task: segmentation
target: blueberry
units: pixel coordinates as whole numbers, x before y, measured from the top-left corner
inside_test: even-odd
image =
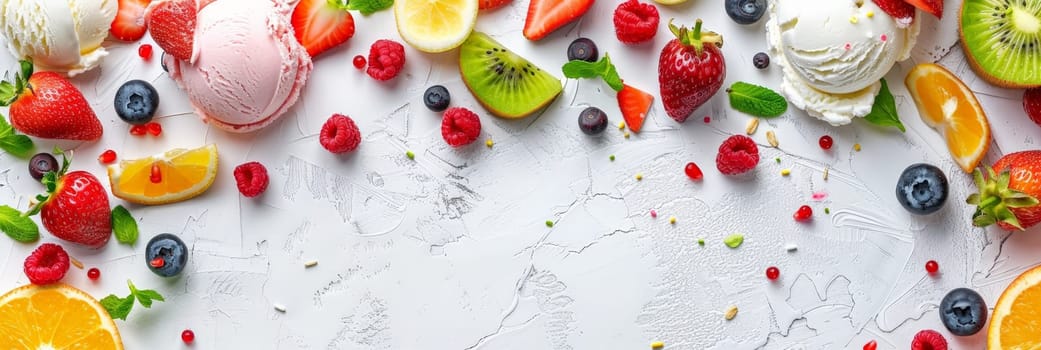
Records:
[[[446,110],[449,106],[451,98],[448,90],[444,86],[438,85],[429,87],[425,92],[424,97],[424,102],[427,108],[435,112],[441,112]]]
[[[753,58],[753,65],[758,69],[764,69],[768,67],[770,63],[770,59],[769,55],[763,52],[758,52],[760,53],[755,54]]]
[[[598,59],[598,49],[594,42],[590,39],[582,37],[574,40],[569,46],[567,52],[568,60],[581,60],[591,62],[596,62]]]
[[[147,82],[140,80],[132,80],[125,83],[117,90],[114,101],[115,111],[120,118],[129,124],[142,125],[151,121],[158,107],[159,101],[159,95],[153,86]]]
[[[58,162],[53,155],[46,153],[38,153],[31,158],[28,164],[28,169],[31,176],[39,182],[47,172],[57,172],[59,167]]]
[[[726,0],[725,7],[727,14],[736,22],[740,24],[751,24],[757,22],[762,17],[766,10],[767,6],[766,0]]]
[[[597,135],[603,132],[606,128],[608,123],[607,116],[603,111],[595,107],[588,107],[580,113],[578,121],[581,131],[588,135]]]
[[[188,249],[184,242],[177,236],[169,233],[164,233],[153,237],[147,244],[145,253],[146,263],[151,271],[162,277],[172,277],[180,274],[186,265],[188,256]]]
[[[988,315],[988,309],[983,298],[976,291],[966,288],[958,288],[949,292],[942,300],[939,307],[940,318],[945,327],[953,334],[959,336],[968,336],[973,335],[982,330],[986,322]]]
[[[896,188],[896,196],[901,205],[912,214],[923,215],[929,214],[937,211],[943,207],[948,196],[949,188],[948,181],[944,173],[938,168],[932,165],[919,163],[912,165],[905,169],[899,178]]]

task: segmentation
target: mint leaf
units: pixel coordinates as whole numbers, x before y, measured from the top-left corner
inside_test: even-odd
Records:
[[[134,303],[133,295],[128,296],[125,298],[120,298],[114,295],[110,295],[100,300],[101,305],[102,305],[113,319],[119,319],[125,321],[133,307]]]
[[[872,110],[864,119],[868,122],[875,125],[886,127],[890,126],[898,128],[902,132],[907,132],[899,118],[894,98],[889,89],[885,79],[881,79],[881,88],[874,101]]]
[[[159,302],[165,301],[164,297],[156,291],[152,290],[139,290],[136,295],[138,299],[142,304],[144,306],[149,308],[153,301],[161,301]],[[148,300],[148,303],[144,302],[144,300]]]
[[[28,136],[18,134],[2,115],[0,118],[0,149],[2,149],[8,153],[20,158],[28,157],[33,150],[34,146],[32,140],[27,137]]]
[[[2,231],[14,240],[23,243],[34,242],[39,239],[39,229],[36,223],[27,217],[23,216],[21,212],[9,206],[0,206],[0,231]]]
[[[390,8],[394,2],[393,0],[350,0],[345,9],[358,11],[365,15],[369,15],[376,12]],[[342,6],[340,2],[336,0],[329,0],[330,4],[336,5],[338,7]]]
[[[597,62],[590,62],[579,60],[573,60],[565,64],[562,68],[564,75],[568,78],[576,79],[579,78],[592,78],[601,77],[614,91],[621,91],[623,87],[623,82],[607,54]]]
[[[112,210],[111,219],[115,236],[118,242],[126,244],[134,244],[139,236],[138,226],[135,220],[126,208],[121,205],[119,205]]]
[[[744,236],[741,234],[733,234],[724,238],[724,244],[730,248],[734,249],[738,247],[743,244]]]
[[[736,82],[730,88],[726,90],[729,96],[731,107],[738,111],[757,117],[770,118],[780,116],[787,110],[788,106],[787,102],[784,97],[773,91],[767,88],[743,82]]]

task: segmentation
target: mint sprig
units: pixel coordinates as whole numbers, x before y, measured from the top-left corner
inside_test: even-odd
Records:
[[[137,222],[127,209],[121,205],[118,205],[112,210],[111,217],[112,224],[115,236],[118,242],[126,244],[134,244],[138,238],[139,232]]]
[[[153,290],[139,290],[136,287],[129,279],[127,282],[131,294],[124,298],[121,298],[115,295],[109,295],[99,301],[113,319],[119,319],[125,321],[130,312],[131,312],[136,301],[146,308],[150,308],[154,301],[165,301],[164,296]]]
[[[875,98],[872,110],[868,115],[864,117],[865,121],[875,125],[886,127],[896,127],[902,132],[907,132],[899,118],[894,98],[889,89],[885,79],[881,79],[881,88],[878,95]]]
[[[583,78],[602,78],[615,92],[623,90],[623,82],[618,73],[615,67],[611,62],[609,57],[606,53],[598,62],[590,62],[579,60],[573,60],[565,64],[562,68],[564,75],[568,78],[574,79]]]
[[[738,111],[757,117],[768,118],[776,117],[781,115],[788,109],[788,104],[784,97],[770,89],[760,86],[743,82],[735,82],[731,87],[726,90],[729,96],[731,107]]]
[[[0,206],[0,231],[2,231],[15,241],[25,243],[36,242],[39,238],[39,229],[36,223],[16,209],[6,205]]]
[[[0,117],[0,149],[2,149],[6,152],[20,158],[26,158],[31,154],[34,148],[34,145],[32,141],[28,136],[19,134],[16,131],[6,120],[1,114]]]
[[[346,10],[353,10],[361,12],[363,15],[367,15],[390,8],[393,4],[395,0],[351,0],[346,5]],[[330,4],[339,8],[344,8],[343,3],[339,0],[327,0]]]

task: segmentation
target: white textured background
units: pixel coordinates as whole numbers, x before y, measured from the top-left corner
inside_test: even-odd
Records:
[[[407,69],[391,83],[379,83],[352,67],[350,61],[378,38],[398,39],[391,11],[356,17],[358,33],[349,43],[321,57],[301,102],[280,122],[252,136],[230,135],[204,125],[192,113],[184,94],[163,74],[157,57],[144,64],[136,54],[137,44],[108,43],[112,51],[102,68],[75,79],[107,128],[101,143],[59,145],[77,149],[75,167],[106,177],[94,157],[111,147],[124,159],[138,158],[172,148],[218,143],[221,154],[220,176],[210,192],[192,201],[159,207],[128,206],[139,220],[143,235],[134,247],[112,243],[98,252],[72,247],[73,256],[102,270],[102,280],[91,283],[83,270],[72,270],[66,281],[97,296],[127,293],[125,279],[162,292],[169,300],[148,310],[136,309],[127,322],[117,321],[128,349],[179,349],[181,329],[196,330],[196,349],[640,349],[659,339],[670,349],[855,349],[874,338],[882,349],[906,349],[918,329],[942,329],[935,307],[947,290],[965,286],[979,290],[991,305],[1013,276],[1040,261],[1041,235],[976,229],[969,225],[972,210],[960,201],[972,191],[971,180],[951,161],[939,135],[922,123],[901,81],[915,62],[940,60],[975,90],[989,115],[995,138],[988,162],[1007,152],[1033,148],[1041,130],[1023,115],[1020,91],[995,89],[975,77],[955,42],[958,1],[948,1],[944,23],[920,13],[924,28],[914,58],[897,66],[888,77],[908,132],[877,128],[862,122],[835,129],[793,109],[781,118],[764,120],[755,136],[764,159],[751,177],[724,178],[714,168],[717,147],[729,134],[742,133],[749,117],[729,109],[725,93],[717,95],[683,126],[670,120],[657,100],[643,132],[626,140],[614,126],[600,137],[586,137],[576,126],[577,113],[589,104],[606,110],[613,125],[622,120],[612,91],[597,80],[566,81],[563,95],[541,115],[517,121],[497,120],[481,109],[458,78],[455,52],[433,55],[407,49]],[[726,17],[721,0],[695,0],[673,7],[659,6],[663,23],[653,43],[625,47],[615,39],[610,17],[618,1],[601,1],[579,22],[533,44],[520,35],[528,1],[518,0],[510,7],[481,15],[476,29],[493,34],[504,45],[558,76],[568,43],[578,35],[590,37],[613,58],[626,82],[657,95],[657,56],[670,36],[664,24],[671,18],[688,25],[698,18],[726,38],[727,82],[748,81],[776,88],[781,80],[778,68],[754,70],[750,57],[768,49],[763,23],[741,27]],[[936,215],[915,218],[900,207],[893,194],[897,176],[909,163],[935,163],[948,173],[952,188],[951,202]],[[162,137],[132,137],[112,109],[112,97],[119,84],[134,77],[151,81],[161,93]],[[445,84],[453,94],[453,105],[478,110],[484,127],[480,141],[461,149],[447,148],[439,133],[440,116],[423,107],[421,93],[431,84]],[[142,249],[150,236],[167,231],[181,235],[193,250],[184,276],[166,281],[148,272]],[[328,115],[339,112],[352,116],[364,132],[360,152],[343,158],[330,155],[319,146],[316,134]],[[27,174],[25,161],[1,155],[0,202],[23,207],[40,188]],[[257,200],[240,197],[230,174],[235,165],[255,160],[265,163],[273,177],[269,190]],[[0,239],[0,290],[28,283],[21,270],[23,258],[36,246]],[[957,339],[945,332],[954,349],[983,349],[985,335]],[[687,161],[696,161],[707,174],[703,183],[690,182],[682,172]],[[815,208],[812,224],[795,223],[790,216],[803,203]],[[744,232],[745,244],[736,250],[723,246],[722,237]],[[942,274],[930,278],[922,267],[929,258],[939,261]],[[835,148],[822,152],[816,141],[824,133],[835,137]],[[773,264],[782,270],[778,282],[767,281],[762,271]],[[776,130],[781,148],[766,148],[765,130]],[[725,322],[723,312],[731,304],[741,309],[736,319]],[[14,69],[13,58],[3,55],[1,68]],[[276,302],[289,308],[283,315],[272,308]],[[314,258],[320,265],[306,270],[303,263]],[[55,143],[40,141],[37,149],[47,150]],[[416,152],[415,162],[404,157],[406,149]],[[782,168],[793,169],[790,178],[778,175]],[[786,244],[798,244],[797,252],[785,252]],[[483,146],[486,138],[495,139],[494,149]]]

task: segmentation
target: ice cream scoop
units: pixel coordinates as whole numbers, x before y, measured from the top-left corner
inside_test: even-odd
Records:
[[[165,63],[170,75],[187,94],[196,112],[206,121],[222,129],[233,132],[248,132],[257,130],[271,124],[287,111],[297,100],[313,68],[311,57],[295,38],[290,19],[295,1],[283,0],[216,0],[198,2],[191,58],[183,61],[166,54]],[[150,12],[147,19],[151,22],[158,20]],[[162,0],[150,7],[150,11],[162,2],[179,0]]]
[[[18,59],[31,58],[37,69],[60,72],[73,76],[96,67],[108,53],[101,45],[107,35],[118,8],[118,2],[114,0],[48,0],[42,1],[0,0],[0,30],[12,54]]]
[[[781,91],[793,105],[833,125],[849,124],[854,117],[862,117],[870,113],[874,100],[880,88],[879,80],[886,75],[897,62],[909,58],[919,30],[919,21],[914,21],[909,27],[888,15],[871,0],[777,0],[772,2],[770,10],[771,18],[767,25],[768,36],[775,58],[784,73]]]

